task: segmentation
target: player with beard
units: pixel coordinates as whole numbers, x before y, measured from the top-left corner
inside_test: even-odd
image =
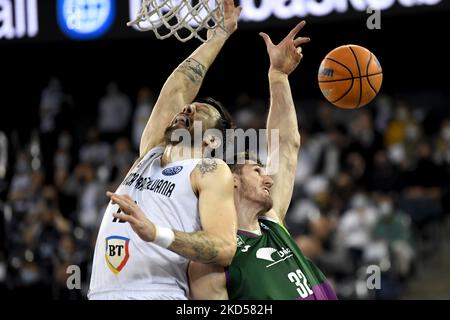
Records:
[[[208,41],[202,45],[171,74],[161,91],[158,99],[141,139],[140,156],[115,193],[107,192],[111,200],[107,207],[101,224],[96,243],[88,299],[187,299],[189,292],[187,269],[190,260],[206,263],[214,263],[224,267],[229,265],[236,249],[236,213],[233,200],[233,178],[230,170],[223,160],[201,158],[207,149],[216,148],[220,135],[206,134],[198,145],[185,143],[192,135],[195,123],[201,123],[203,132],[213,128],[223,132],[232,127],[231,117],[220,104],[212,99],[194,101],[206,73],[230,35],[236,30],[241,8],[235,7],[232,0],[224,0],[225,31],[220,28],[208,31]]]
[[[335,292],[322,273],[310,260],[305,257],[283,224],[292,195],[300,141],[296,113],[288,78],[300,63],[302,56],[300,45],[309,41],[309,38],[295,37],[306,23],[300,22],[279,45],[274,45],[268,35],[261,33],[266,43],[271,63],[269,75],[271,102],[267,123],[267,129],[278,129],[280,138],[278,150],[272,150],[276,147],[269,144],[269,153],[268,169],[273,170],[270,177],[259,161],[247,153],[237,155],[231,167],[234,178],[234,198],[236,210],[238,214],[237,251],[230,266],[207,265],[192,261],[189,268],[191,297],[195,299],[243,299],[247,300],[260,299],[293,300],[314,299],[336,299]],[[275,152],[279,152],[278,170],[275,170]]]

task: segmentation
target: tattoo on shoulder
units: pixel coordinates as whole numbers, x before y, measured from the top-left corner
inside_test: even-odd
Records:
[[[200,84],[202,81],[206,73],[207,69],[206,67],[199,62],[192,58],[190,58],[185,61],[178,67],[178,71],[179,71],[185,74],[192,82],[196,84]]]
[[[202,175],[202,178],[206,173],[213,172],[218,168],[217,162],[215,159],[205,158],[204,160],[203,158],[199,164],[197,164],[197,168],[198,168]]]

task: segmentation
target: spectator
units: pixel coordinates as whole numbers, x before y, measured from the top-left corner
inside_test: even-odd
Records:
[[[98,127],[105,140],[111,142],[113,141],[122,135],[126,134],[126,130],[130,120],[132,111],[130,99],[120,91],[116,83],[112,82],[108,84],[106,95],[100,100],[98,112]]]
[[[440,192],[439,189],[444,183],[442,179],[441,168],[433,162],[431,145],[427,142],[423,142],[418,144],[415,155],[417,158],[416,165],[406,172],[404,178],[407,187],[416,187],[416,189],[422,189],[423,192],[430,194],[432,193],[434,196],[438,197]]]
[[[450,168],[450,118],[446,118],[442,123],[439,137],[436,139],[436,143],[435,150],[433,156],[434,162],[439,165],[443,165]]]
[[[356,188],[355,183],[351,175],[345,171],[341,171],[338,175],[333,181],[333,189],[331,193],[332,199],[333,207],[337,212],[341,213],[348,207],[352,197],[355,192]]]
[[[152,92],[150,88],[145,87],[140,89],[138,93],[137,106],[133,118],[133,126],[132,141],[134,150],[137,151],[139,150],[141,137],[147,123],[152,112],[155,101],[154,93]]]
[[[442,197],[441,195],[443,209],[445,214],[450,214],[450,118],[445,118],[441,125],[439,136],[436,140],[435,148],[433,156],[433,162],[441,168],[442,184]]]
[[[411,224],[410,219],[407,215],[395,208],[393,198],[387,194],[383,194],[378,198],[379,214],[379,218],[377,223],[374,228],[373,237],[374,235],[374,241],[380,241],[387,246],[387,251],[391,253],[393,257],[388,260],[393,261],[393,267],[395,275],[403,279],[410,275],[412,269],[412,265],[415,254],[413,247]]]
[[[105,195],[106,191],[104,185],[96,179],[96,173],[93,167],[87,163],[82,163],[75,168],[76,179],[76,187],[79,201],[78,202],[78,221],[80,226],[89,231],[96,230],[100,223],[101,219],[101,209],[107,202]]]
[[[382,136],[374,127],[372,117],[368,110],[361,110],[356,117],[355,121],[351,122],[350,133],[353,143],[350,144],[349,148],[349,152],[353,151],[359,154],[363,157],[364,161],[367,166],[367,170],[371,170],[372,161],[377,150],[381,149],[383,146],[383,140]]]
[[[352,180],[357,187],[362,188],[368,184],[368,176],[370,171],[367,166],[366,160],[364,158],[359,152],[354,152],[348,153],[343,166],[343,171],[348,172]]]
[[[369,176],[370,181],[368,186],[371,190],[378,191],[391,191],[398,190],[400,186],[400,179],[399,175],[398,170],[389,160],[385,150],[379,150],[375,155],[374,160],[373,170],[369,173],[370,177]]]
[[[61,110],[61,107],[64,97],[60,81],[56,78],[52,78],[47,86],[42,92],[40,104],[40,137],[43,163],[46,167],[47,172],[53,172],[53,152],[57,143],[57,125],[56,120]]]
[[[100,141],[100,136],[98,130],[94,127],[90,127],[87,131],[86,139],[86,143],[81,146],[79,153],[79,157],[81,162],[91,163],[90,164],[97,168],[102,165],[106,164],[110,156],[111,149],[109,144],[104,141]]]
[[[395,144],[400,143],[404,140],[406,127],[408,122],[412,121],[412,118],[409,104],[404,100],[399,100],[395,109],[395,116],[392,120],[388,125],[385,132],[384,137],[384,142],[386,147],[388,148]]]
[[[380,93],[375,101],[374,101],[377,107],[377,110],[376,115],[374,119],[375,127],[378,132],[385,132],[386,128],[387,128],[392,117],[393,110],[392,109],[392,100],[389,96],[381,94]]]
[[[61,106],[63,101],[64,95],[59,79],[55,78],[52,78],[49,83],[47,87],[43,91],[41,96],[40,109],[40,129],[41,133],[45,134],[54,133],[56,126],[55,120],[61,110]]]
[[[334,128],[336,124],[335,118],[333,114],[333,110],[327,102],[319,102],[318,104],[317,111],[317,115],[314,122],[312,126],[312,132],[315,133],[327,132]]]
[[[30,200],[32,195],[32,178],[29,155],[25,152],[21,151],[18,156],[18,158],[15,165],[14,172],[7,197],[9,202],[10,202],[15,213],[20,216],[24,216],[31,206]],[[35,181],[36,184],[39,181]]]
[[[365,193],[358,193],[351,199],[351,208],[344,213],[338,225],[338,241],[341,241],[344,247],[348,249],[352,257],[353,264],[355,270],[360,266],[363,261],[363,256],[370,243],[373,229],[377,221],[377,212],[375,207],[371,204],[369,199]]]
[[[324,173],[328,178],[332,179],[336,177],[342,166],[343,161],[346,157],[349,150],[350,139],[348,138],[346,130],[344,126],[340,125],[337,125],[329,130],[324,138],[324,142],[321,147],[320,156],[319,156],[316,164],[315,173],[318,174]]]
[[[112,180],[115,181],[120,180],[125,177],[130,168],[130,164],[133,163],[136,158],[136,154],[132,150],[130,142],[127,138],[120,138],[115,142],[114,146],[114,150],[112,156],[110,157],[109,164],[112,173],[111,174]]]

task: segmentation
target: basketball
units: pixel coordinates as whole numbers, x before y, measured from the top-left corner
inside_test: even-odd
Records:
[[[375,98],[381,88],[383,77],[381,65],[375,55],[365,48],[357,45],[345,45],[337,48],[328,53],[321,63],[318,75],[319,85],[320,89],[327,100],[334,105],[340,108],[347,109],[353,109],[365,106]]]

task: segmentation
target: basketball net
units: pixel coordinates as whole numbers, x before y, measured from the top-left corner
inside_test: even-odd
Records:
[[[195,37],[203,42],[207,41],[205,32],[203,36],[199,32],[203,30],[210,30],[219,27],[226,31],[224,24],[224,11],[223,0],[142,0],[141,6],[135,19],[127,23],[128,26],[133,26],[140,31],[153,31],[158,39],[165,39],[174,36],[181,42],[185,42]]]

